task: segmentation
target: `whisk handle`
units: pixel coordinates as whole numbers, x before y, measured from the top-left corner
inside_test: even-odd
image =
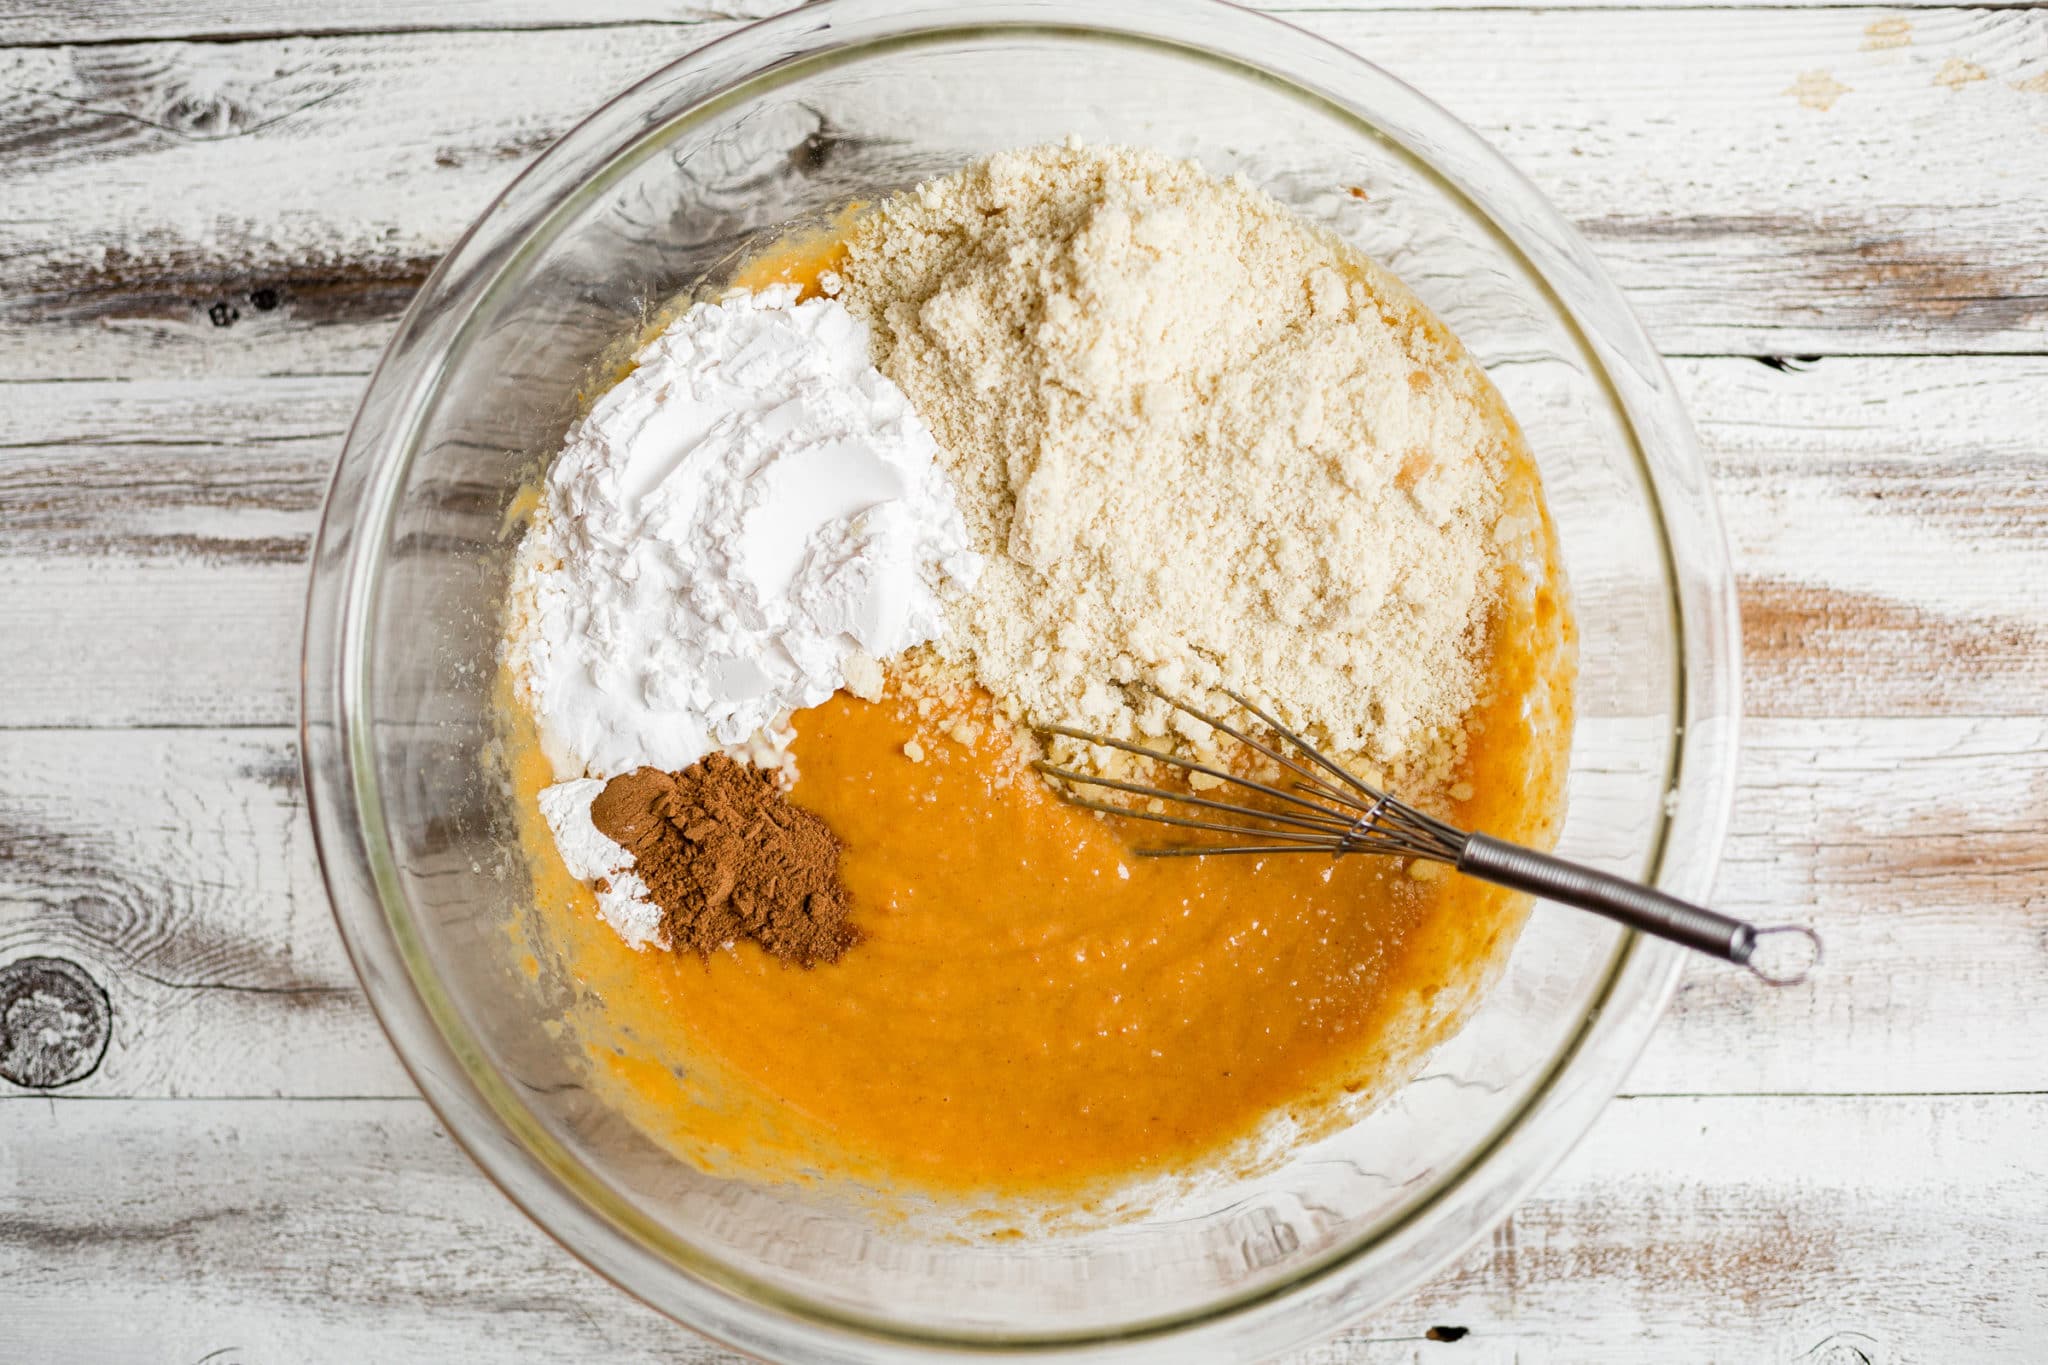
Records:
[[[1756,926],[1690,903],[1638,883],[1486,835],[1473,834],[1455,865],[1459,871],[1498,884],[1597,913],[1645,933],[1663,938],[1733,964],[1749,967],[1761,932]]]

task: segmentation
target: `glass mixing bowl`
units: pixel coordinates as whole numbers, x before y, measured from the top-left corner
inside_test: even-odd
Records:
[[[607,104],[544,155],[490,207],[420,291],[369,386],[333,483],[314,557],[304,656],[303,757],[323,867],[349,953],[393,1044],[451,1133],[535,1220],[605,1276],[684,1323],[760,1356],[818,1362],[1040,1351],[1178,1361],[1255,1359],[1337,1328],[1421,1281],[1490,1230],[1588,1128],[1645,1042],[1680,970],[1677,951],[1554,906],[1538,909],[1492,992],[1419,1075],[1372,1116],[1257,1176],[1214,1185],[1139,1222],[1005,1241],[947,1241],[877,1222],[824,1192],[719,1180],[676,1162],[581,1087],[577,1047],[550,1030],[564,986],[530,977],[506,928],[528,890],[503,785],[492,777],[492,686],[510,549],[502,529],[509,501],[561,439],[598,353],[638,327],[648,306],[725,272],[750,246],[995,150],[1069,137],[1146,144],[1246,178],[1390,265],[1455,329],[1505,392],[1539,460],[1574,590],[1583,654],[1564,853],[1695,899],[1707,893],[1730,799],[1738,705],[1735,600],[1722,537],[1690,429],[1654,349],[1575,231],[1477,136],[1382,70],[1280,22],[1215,3],[833,0],[751,27],[667,67]]]

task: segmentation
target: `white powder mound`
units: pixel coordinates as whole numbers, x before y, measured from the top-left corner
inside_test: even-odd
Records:
[[[550,829],[567,871],[576,878],[596,884],[599,914],[627,944],[639,950],[651,943],[663,948],[670,946],[661,928],[661,913],[643,880],[630,870],[636,862],[633,854],[597,829],[591,817],[591,805],[607,784],[601,779],[575,779],[542,789],[536,802]]]
[[[636,356],[636,368],[593,405],[554,464],[514,589],[512,663],[528,691],[548,756],[560,778],[611,777],[645,765],[678,772],[718,747],[758,762],[787,739],[787,716],[824,700],[853,676],[869,683],[873,663],[924,642],[943,629],[940,586],[969,587],[979,570],[929,430],[898,388],[870,364],[867,328],[835,300],[799,301],[792,285],[693,306]]]
[[[1393,276],[1252,188],[1146,151],[1066,145],[1009,153],[891,199],[853,230],[840,298],[874,329],[876,360],[933,426],[986,572],[974,590],[950,589],[943,652],[966,663],[1003,704],[1034,726],[1066,722],[1124,737],[1165,733],[1171,713],[1118,685],[1142,680],[1223,708],[1222,685],[1252,696],[1341,752],[1400,767],[1418,782],[1442,779],[1480,682],[1482,638],[1499,577],[1499,483],[1512,425],[1483,373]]]

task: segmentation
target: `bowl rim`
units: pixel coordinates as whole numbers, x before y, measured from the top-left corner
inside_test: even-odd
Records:
[[[1698,900],[1709,890],[1733,798],[1739,707],[1739,624],[1726,542],[1692,432],[1655,348],[1582,239],[1539,192],[1471,130],[1401,81],[1340,45],[1224,0],[1127,0],[1110,11],[1081,0],[825,0],[740,29],[689,52],[609,99],[521,172],[469,227],[414,297],[371,377],[334,472],[311,557],[302,660],[300,754],[316,849],[343,943],[394,1050],[446,1130],[508,1198],[560,1244],[633,1296],[730,1346],[771,1355],[802,1348],[806,1359],[883,1360],[911,1347],[927,1357],[1056,1352],[1125,1357],[1174,1340],[1174,1359],[1264,1355],[1322,1334],[1423,1281],[1484,1236],[1571,1150],[1624,1079],[1675,988],[1684,957],[1672,946],[1624,934],[1575,1033],[1522,1103],[1408,1207],[1277,1283],[1158,1320],[1026,1338],[939,1333],[822,1306],[725,1266],[611,1199],[609,1213],[591,1203],[605,1188],[530,1117],[431,977],[395,872],[360,699],[381,548],[417,447],[416,433],[479,306],[546,235],[546,228],[627,159],[753,89],[887,49],[1002,33],[1145,45],[1254,76],[1323,107],[1387,141],[1471,209],[1544,288],[1624,415],[1660,534],[1679,659],[1665,814],[1645,872],[1661,889]],[[1411,1251],[1404,1273],[1378,1281],[1369,1304],[1330,1282],[1384,1248],[1383,1260]],[[679,81],[689,99],[657,122],[625,120],[641,99]],[[1418,1226],[1462,1192],[1473,1214],[1454,1230]],[[1342,92],[1362,85],[1374,93],[1373,117]],[[552,179],[564,165],[586,171],[557,192]],[[1501,224],[1504,202],[1513,203],[1521,234]],[[465,309],[438,306],[474,289]],[[1573,1071],[1597,1052],[1597,1075]]]

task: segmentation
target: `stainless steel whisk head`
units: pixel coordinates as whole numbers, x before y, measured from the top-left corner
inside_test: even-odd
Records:
[[[1187,757],[1065,726],[1048,727],[1048,733],[1128,753],[1213,780],[1212,791],[1227,785],[1268,799],[1260,806],[1087,773],[1042,760],[1034,764],[1072,805],[1111,816],[1150,822],[1226,838],[1135,849],[1145,857],[1312,854],[1334,857],[1360,853],[1428,860],[1501,885],[1587,910],[1745,968],[1769,985],[1798,985],[1819,965],[1823,946],[1817,932],[1805,925],[1756,926],[1607,873],[1482,834],[1465,831],[1428,814],[1353,775],[1256,704],[1226,688],[1225,693],[1278,739],[1270,744],[1237,726],[1153,688],[1165,703],[1250,747],[1289,775],[1270,783]],[[1780,966],[1756,961],[1759,944],[1771,938],[1799,939],[1811,949],[1805,960]],[[1075,788],[1107,789],[1157,804],[1198,811],[1193,815],[1084,797]]]

